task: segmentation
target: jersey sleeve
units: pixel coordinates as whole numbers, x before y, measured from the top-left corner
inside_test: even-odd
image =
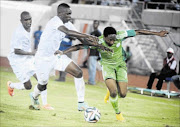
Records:
[[[13,42],[15,43],[13,45],[14,49],[22,49],[22,43],[19,39],[19,41],[17,40]]]
[[[123,39],[127,37],[132,37],[136,35],[136,34],[135,30],[128,30],[126,31],[117,31],[117,33],[116,38],[119,39]]]
[[[77,31],[77,30],[74,25],[70,22],[69,21],[70,29],[71,30]]]
[[[135,30],[127,30],[128,37],[132,37],[136,35],[136,34]]]
[[[13,43],[13,48],[16,49],[22,49],[23,48],[22,44],[23,46],[23,33],[19,32],[15,33],[12,41]]]
[[[90,49],[99,49],[97,47],[93,46],[89,46]]]
[[[98,44],[102,44],[104,42],[103,37],[103,35],[99,36],[101,37],[97,37],[99,38]]]
[[[58,30],[59,27],[64,25],[62,21],[63,20],[61,20],[57,18],[53,23],[53,28],[57,30]]]

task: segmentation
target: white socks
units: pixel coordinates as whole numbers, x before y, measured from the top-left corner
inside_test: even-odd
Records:
[[[74,76],[74,80],[77,94],[78,98],[78,102],[84,102],[85,90],[85,84],[82,76],[82,78],[75,78]]]
[[[45,105],[47,104],[47,89],[41,92],[41,94],[42,104]]]
[[[37,84],[34,88],[33,97],[36,99],[38,99],[39,95],[41,95],[42,103],[44,105],[48,104],[47,103],[47,89],[43,91],[41,91],[37,88]]]
[[[41,91],[37,88],[37,84],[34,88],[34,90],[33,95],[34,99],[38,99],[38,98],[41,93]]]
[[[11,83],[10,86],[13,90],[15,87],[15,89],[24,90],[25,88],[23,83],[19,82],[20,83]]]

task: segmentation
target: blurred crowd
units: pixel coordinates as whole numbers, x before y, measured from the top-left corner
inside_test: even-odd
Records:
[[[155,9],[165,9],[176,10],[180,10],[180,0],[72,0],[72,3],[90,4],[93,4],[107,6],[130,6],[137,3],[138,2],[144,2],[145,4],[144,8]]]
[[[161,9],[176,10],[180,11],[180,0],[66,0],[67,3],[80,4],[87,4],[94,5],[111,6],[117,6],[119,7],[124,6],[131,7],[129,6],[142,2],[140,3],[144,3],[143,5],[145,9]],[[59,0],[49,0],[48,6],[49,5],[50,5],[58,1]],[[13,0],[16,1],[30,1],[28,2],[36,1],[40,1],[38,0]],[[46,2],[47,4],[47,1]]]

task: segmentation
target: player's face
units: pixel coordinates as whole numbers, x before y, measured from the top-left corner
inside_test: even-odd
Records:
[[[112,46],[116,40],[116,34],[111,34],[106,37],[104,37],[105,42],[110,46]]]
[[[27,30],[31,27],[32,21],[31,15],[27,14],[25,15],[23,15],[21,21],[22,24],[25,29]]]
[[[62,18],[63,23],[65,23],[71,20],[71,16],[72,12],[70,8],[65,8],[65,10],[64,8],[61,16],[61,20]]]

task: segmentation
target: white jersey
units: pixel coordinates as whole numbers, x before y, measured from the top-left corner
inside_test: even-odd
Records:
[[[27,32],[24,28],[22,24],[20,24],[13,35],[12,39],[11,44],[10,54],[8,55],[8,59],[11,66],[13,70],[13,71],[18,79],[23,83],[28,81],[35,73],[34,62],[34,56],[30,55],[19,55],[14,53],[15,49],[20,49],[27,52],[31,52],[31,32]]]
[[[60,31],[61,30],[58,30],[59,27],[63,25],[70,30],[72,30],[77,31],[73,24],[70,22],[68,22],[64,24],[61,19],[57,16],[54,16],[47,24],[41,36],[39,46],[38,44],[38,49],[36,55],[36,56],[45,57],[50,57],[54,56],[55,51],[57,51],[59,49],[61,42],[65,37],[66,34],[65,33]]]
[[[10,62],[19,62],[25,60],[27,59],[25,58],[29,58],[29,55],[19,55],[14,53],[15,49],[20,49],[24,51],[31,52],[31,32],[27,32],[24,28],[22,24],[20,24],[14,33],[12,38],[11,43],[10,54],[8,56],[8,60],[9,58]]]

